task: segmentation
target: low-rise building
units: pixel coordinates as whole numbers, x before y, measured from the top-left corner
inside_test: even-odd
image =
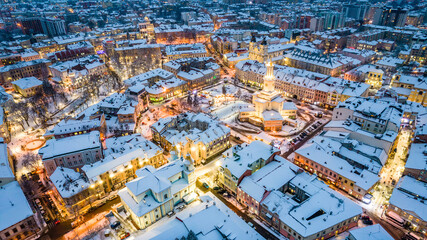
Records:
[[[316,136],[313,140],[306,144],[295,152],[294,163],[309,172],[317,175],[325,181],[347,192],[351,195],[360,200],[372,189],[380,179],[378,175],[387,158],[387,154],[381,149],[357,142],[353,139],[347,139],[343,133],[329,133],[329,136],[336,138],[342,138],[338,141],[328,137],[320,136]],[[370,149],[369,151],[361,150],[363,149]]]
[[[361,126],[362,129],[375,134],[382,134],[388,131],[398,132],[401,124],[404,111],[402,104],[400,104],[393,102],[376,99],[357,97],[352,97],[338,104],[338,105],[333,111],[332,120],[345,120],[349,118]]]
[[[144,229],[156,222],[173,210],[174,206],[182,202],[190,202],[198,195],[194,194],[196,178],[194,171],[194,167],[188,160],[178,159],[157,169],[149,165],[136,171],[137,178],[127,183],[125,188],[119,191],[118,194],[124,207],[133,221],[140,229]]]
[[[15,181],[15,177],[14,174],[15,170],[13,160],[6,143],[1,142],[0,145],[0,186]]]
[[[22,78],[34,76],[35,77],[42,80],[47,79],[50,74],[49,65],[50,67],[51,62],[45,59],[37,59],[39,60],[27,61],[22,61],[12,65],[8,65],[0,68],[0,83],[4,86],[10,86],[11,82],[18,80]]]
[[[349,231],[349,236],[346,238],[349,240],[391,240],[394,238],[379,224],[375,224],[373,225],[355,229]]]
[[[414,143],[427,143],[427,124],[422,124],[419,126],[417,126],[417,128],[414,134]],[[427,115],[427,113],[425,113],[419,116],[425,119],[425,118]]]
[[[333,131],[345,134],[346,137],[348,133],[348,137],[362,143],[370,145],[384,150],[389,155],[391,151],[395,146],[398,133],[394,131],[387,131],[382,134],[378,134],[372,133],[362,129],[362,128],[359,124],[355,122],[350,119],[344,120],[333,120],[324,126],[323,130],[328,131]]]
[[[58,139],[84,134],[94,131],[100,131],[100,139],[104,139],[106,135],[107,126],[106,125],[105,115],[101,115],[101,116],[90,119],[82,119],[80,120],[69,118],[62,120],[51,129],[46,131],[44,135],[45,138],[49,139],[53,138]]]
[[[174,60],[182,58],[191,58],[204,57],[208,57],[208,53],[206,49],[204,44],[200,43],[195,43],[197,44],[190,44],[174,45],[170,45],[166,46],[165,51],[168,60]]]
[[[276,155],[272,161],[251,175],[249,176],[245,176],[237,188],[237,193],[236,197],[237,201],[248,209],[252,213],[259,216],[261,213],[261,203],[271,192],[283,188],[291,179],[295,177],[297,173],[302,171],[297,166],[287,161],[283,158],[277,155]]]
[[[9,128],[9,124],[6,120],[6,116],[4,108],[0,106],[0,139],[1,137],[0,142],[2,142],[9,143],[11,139],[11,136]],[[1,94],[1,90],[0,92],[0,96],[2,96]]]
[[[52,73],[53,79],[55,81],[62,84],[67,87],[71,86],[75,88],[78,88],[86,84],[89,79],[93,76],[97,76],[100,77],[106,74],[107,69],[104,62],[101,58],[96,55],[89,55],[84,57],[68,61],[62,62],[58,62],[53,64],[49,67]]]
[[[314,240],[327,239],[358,225],[359,218],[362,213],[362,208],[352,201],[331,189],[325,184],[318,180],[316,175],[310,175],[304,172],[296,175],[278,189],[272,191],[263,199],[259,216],[273,228],[289,239]]]
[[[275,89],[282,92],[285,96],[302,100],[310,103],[328,107],[334,107],[340,102],[352,97],[367,96],[369,87],[369,85],[364,83],[350,81],[338,78],[332,77],[322,74],[305,70],[290,67],[275,65],[274,73],[275,79]],[[236,64],[236,78],[244,84],[251,85],[258,88],[262,88],[264,84],[264,79],[267,69],[264,64],[250,60],[242,61]]]
[[[284,65],[297,68],[333,76],[337,76],[360,64],[360,61],[356,59],[342,55],[327,54],[320,53],[318,50],[306,47],[299,47],[284,55]]]
[[[384,71],[379,68],[378,66],[370,65],[363,65],[349,71],[345,73],[344,78],[344,79],[352,81],[360,82],[364,82],[368,84],[373,88],[376,89],[380,89],[383,83],[383,77]]]
[[[66,46],[66,49],[61,51],[54,52],[46,54],[47,59],[54,63],[60,61],[69,61],[73,60],[90,55],[94,55],[95,53],[94,47],[87,41],[83,41],[85,42],[78,42],[78,43]]]
[[[18,80],[12,82],[12,85],[15,91],[19,93],[23,96],[26,97],[30,97],[35,95],[39,93],[41,93],[43,86],[43,82],[39,80],[35,77],[25,77],[27,78],[22,78]]]
[[[423,106],[427,106],[427,77],[423,77],[421,76],[417,77],[408,75],[400,74],[395,74],[392,79],[391,83],[392,89],[396,91],[399,96],[406,97],[408,101],[419,103],[423,105]]]
[[[92,132],[60,139],[51,139],[47,140],[45,146],[39,149],[39,155],[41,155],[42,160],[48,175],[51,175],[57,167],[64,167],[78,169],[86,164],[93,163],[102,159],[103,154],[100,139],[100,134],[97,130]]]
[[[189,90],[197,89],[201,89],[208,86],[212,85],[218,82],[220,78],[220,66],[216,63],[214,59],[210,57],[206,57],[202,58],[189,58],[174,60],[168,62],[163,65],[163,69],[164,69],[175,74],[175,76],[187,82]]]
[[[22,61],[31,61],[41,59],[41,58],[40,54],[32,49],[25,49],[25,51],[21,53],[20,54],[20,55],[22,59]]]
[[[420,232],[425,238],[427,235],[427,217],[425,209],[427,209],[426,203],[427,197],[427,183],[425,182],[419,181],[409,176],[403,176],[399,181],[395,187],[389,200],[389,204],[385,214],[389,220],[394,222],[396,224],[409,227],[411,230]]]
[[[91,184],[100,184],[106,193],[120,189],[124,186],[124,184],[135,178],[135,171],[147,165],[153,166],[157,168],[162,166],[168,162],[163,155],[163,150],[152,142],[147,140],[138,134],[134,134],[125,136],[109,138],[105,140],[106,149],[104,151],[105,158],[100,161],[83,166],[82,169],[85,175],[89,180]]]
[[[119,93],[116,92],[106,97],[99,102],[86,109],[80,113],[75,117],[78,119],[87,121],[95,119],[101,119],[104,114],[106,124],[108,127],[105,135],[106,137],[127,135],[128,134],[132,134],[134,132],[136,120],[140,113],[138,112],[140,105],[133,97],[129,97],[129,94]]]
[[[249,44],[249,52],[248,50],[249,55],[248,56],[250,60],[255,60],[263,63],[268,61],[270,60],[274,62],[282,61],[284,57],[284,50],[295,47],[294,46],[294,44],[268,44],[265,38],[258,44],[254,35],[253,35],[251,40]]]
[[[38,225],[34,214],[18,182],[16,180],[8,183],[0,183],[0,231],[0,238],[5,239],[29,239],[36,238],[40,229]]]
[[[244,144],[234,146],[223,154],[223,157],[220,161],[221,164],[219,168],[218,177],[218,184],[235,196],[237,193],[238,186],[245,176],[249,176],[273,161],[275,155],[279,154],[279,150],[259,140],[258,141],[254,141],[249,144],[244,143]]]
[[[187,82],[176,77],[171,72],[158,68],[144,73],[128,79],[124,81],[128,88],[130,92],[139,93],[143,92],[144,90],[147,92],[149,101],[152,102],[162,102],[167,99],[177,96],[179,96],[187,92],[188,88]]]
[[[203,203],[204,204],[192,204],[186,207],[183,211],[179,212],[173,217],[159,225],[154,226],[140,236],[141,238],[145,239],[168,240],[172,238],[178,238],[176,239],[186,238],[192,234],[198,239],[222,240],[226,236],[232,236],[234,240],[245,240],[249,239],[254,240],[264,240],[264,238],[253,228],[219,200],[214,198],[211,194],[199,196]]]
[[[103,197],[105,193],[99,185],[91,184],[84,174],[76,171],[72,169],[63,167],[59,167],[50,175],[50,179],[55,187],[54,192],[57,197],[60,201],[66,208],[68,212],[71,216],[78,216],[87,212],[91,208],[93,203],[97,200]]]
[[[427,62],[427,56],[426,58],[427,52],[427,44],[413,44],[411,48],[408,50],[399,52],[399,58],[400,58],[408,62],[410,62],[414,61],[420,63],[421,65],[425,65]]]
[[[230,129],[218,121],[203,113],[198,113],[186,112],[174,117],[170,117],[161,119],[157,122],[150,126],[152,132],[153,140],[168,152],[173,150],[177,151],[178,155],[182,156],[191,160],[193,164],[198,165],[211,158],[221,153],[230,147],[230,143],[229,139],[230,135]]]
[[[360,63],[362,64],[366,64],[371,62],[377,58],[377,54],[375,51],[367,50],[361,50],[349,48],[346,48],[339,52],[342,54],[345,56],[346,56],[357,59],[362,62]]]
[[[427,182],[427,143],[413,143],[410,148],[408,157],[405,165],[405,169],[403,173],[403,175],[407,175],[420,181]]]
[[[379,60],[374,64],[378,66],[387,73],[392,73],[396,72],[397,68],[402,65],[405,61],[405,60],[397,58],[391,57],[383,57],[383,58]]]

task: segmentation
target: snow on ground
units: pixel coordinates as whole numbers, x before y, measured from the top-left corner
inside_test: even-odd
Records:
[[[239,101],[226,102],[224,103],[220,106],[216,108],[213,108],[211,112],[212,116],[216,117],[220,120],[226,123],[231,123],[235,117],[239,114],[240,110],[241,109],[251,105],[251,104],[238,100]]]

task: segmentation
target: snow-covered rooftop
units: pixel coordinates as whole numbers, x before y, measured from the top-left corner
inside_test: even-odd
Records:
[[[316,136],[313,140],[306,144],[295,152],[337,173],[338,174],[347,178],[354,182],[359,187],[366,191],[373,187],[380,179],[377,174],[382,166],[369,161],[371,160],[357,151],[351,151],[343,146],[340,142],[320,136]],[[365,167],[363,168],[353,165],[345,159],[350,159],[360,164]]]
[[[206,114],[202,113],[197,113],[187,112],[174,117],[163,118],[152,125],[151,124],[151,128],[160,133],[172,144],[184,143],[190,140],[194,143],[200,142],[206,146],[210,144],[215,140],[226,135],[230,133],[230,129],[218,121],[214,119]],[[200,129],[196,127],[195,128],[193,123],[198,122],[196,121],[205,123],[205,128]],[[185,125],[190,126],[188,130],[181,127]],[[169,124],[174,121],[174,127],[170,127]]]
[[[149,165],[137,170],[136,175],[139,177],[127,183],[126,184],[126,188],[122,189],[118,193],[122,200],[138,217],[142,216],[156,208],[166,201],[173,197],[174,194],[189,186],[189,179],[186,175],[190,174],[194,169],[193,165],[186,160],[178,159],[163,166],[157,169]],[[162,200],[156,198],[154,195],[160,193],[169,188],[171,195]],[[179,178],[176,176],[178,175],[182,176]]]
[[[232,175],[233,175],[238,179],[242,176],[245,171],[251,169],[250,165],[254,164],[256,162],[261,159],[265,161],[271,157],[274,153],[279,150],[261,141],[257,140],[250,143],[251,144],[244,143],[241,145],[237,145],[232,148],[228,152],[231,150],[231,154],[228,154],[225,158],[221,160],[221,166],[228,169]]]
[[[33,212],[19,184],[17,181],[13,181],[0,187],[0,230],[3,230],[33,215]]]
[[[393,237],[379,224],[375,224],[373,225],[348,231],[353,238],[350,239],[359,240],[393,240]]]
[[[427,198],[427,183],[419,181],[409,176],[403,176],[395,187],[390,198],[389,203],[401,209],[406,212],[410,212],[414,213],[420,217],[423,221],[427,221],[427,203],[425,202]]]
[[[87,189],[90,185],[89,181],[85,178],[83,174],[76,171],[72,169],[63,167],[57,167],[50,177],[51,180],[61,197],[65,198],[69,198],[82,191]]]
[[[35,77],[25,77],[27,78],[22,78],[18,80],[12,82],[12,84],[17,86],[21,89],[27,89],[42,85],[44,83]]]
[[[100,161],[90,164],[83,166],[82,169],[90,180],[94,181],[98,180],[98,176],[106,172],[110,171],[119,170],[130,164],[132,160],[139,158],[142,159],[149,159],[157,155],[162,153],[162,149],[156,145],[152,142],[143,138],[139,133],[120,137],[107,138],[105,143],[107,148],[104,152],[105,158]]]
[[[262,202],[262,205],[266,207],[272,213],[277,214],[281,221],[303,237],[307,237],[329,228],[348,219],[359,216],[362,212],[362,208],[349,199],[331,189],[325,184],[317,179],[317,175],[309,175],[308,173],[302,172],[289,181],[288,185],[295,191],[300,191],[304,192],[305,199],[301,201],[291,194],[282,192],[277,190],[272,191]]]
[[[190,44],[174,45],[170,45],[166,46],[165,51],[168,56],[173,55],[188,54],[207,53],[206,49],[204,44],[200,43],[195,43],[197,44]]]
[[[72,136],[66,138],[58,139],[51,139],[47,140],[45,146],[39,149],[39,154],[41,154],[43,160],[52,158],[71,153],[89,149],[101,148],[100,135],[99,131],[92,131],[90,133]]]
[[[9,157],[6,143],[0,143],[0,178],[3,179],[8,179],[6,178],[14,179],[15,177],[10,166],[9,159]]]
[[[408,158],[406,162],[405,168],[414,169],[427,170],[427,144],[423,143],[413,143],[410,149]]]
[[[225,235],[230,239],[241,240],[245,240],[249,239],[254,240],[265,240],[256,230],[252,228],[236,214],[232,210],[227,207],[220,201],[215,199],[210,194],[199,196],[203,200],[202,204],[195,203],[188,206],[184,211],[180,212],[174,217],[168,219],[160,225],[157,225],[137,238],[137,239],[170,240],[172,231],[175,238],[187,237],[190,230],[196,234],[197,239],[202,240],[223,240]]]

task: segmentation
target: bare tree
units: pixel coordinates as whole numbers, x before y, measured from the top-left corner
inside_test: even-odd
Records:
[[[48,81],[43,81],[42,89],[43,89],[44,96],[51,98],[55,105],[56,107],[56,91],[52,84]]]
[[[38,167],[39,155],[32,152],[27,152],[21,156],[21,162],[22,166],[23,166],[32,171],[33,170]]]
[[[18,122],[16,123],[20,124],[23,129],[25,129],[23,122],[25,122],[27,126],[31,126],[29,124],[30,111],[29,113],[29,105],[26,103],[28,102],[19,102],[11,105],[11,113],[12,111],[15,115]]]

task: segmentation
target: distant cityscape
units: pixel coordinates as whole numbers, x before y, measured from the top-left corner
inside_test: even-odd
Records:
[[[427,0],[342,0],[336,1],[232,0],[0,0],[0,240],[149,240],[418,240],[427,239]]]

